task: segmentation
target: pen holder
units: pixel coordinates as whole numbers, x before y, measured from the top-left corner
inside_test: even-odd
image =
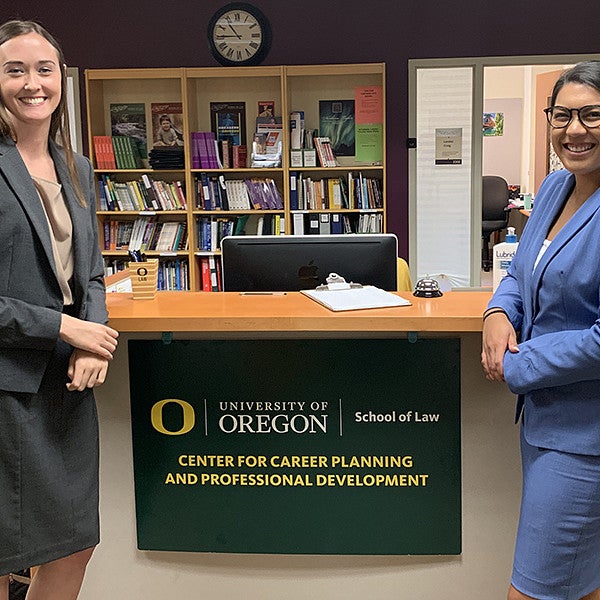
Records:
[[[147,299],[154,299],[157,291],[158,267],[158,259],[153,259],[143,262],[130,262],[129,266],[133,297],[134,300]]]

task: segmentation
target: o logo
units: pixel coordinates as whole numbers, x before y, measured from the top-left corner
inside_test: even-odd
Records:
[[[138,267],[136,272],[139,277],[145,277],[148,273],[148,271],[146,267]]]
[[[195,424],[195,415],[194,408],[188,403],[179,399],[165,399],[154,404],[151,410],[151,422],[153,427],[159,432],[168,435],[182,435],[187,433],[192,430]],[[179,405],[182,409],[183,424],[180,430],[176,431],[170,431],[165,428],[163,421],[163,407],[171,402]]]

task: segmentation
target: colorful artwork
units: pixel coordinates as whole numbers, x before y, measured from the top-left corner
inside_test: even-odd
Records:
[[[483,116],[482,128],[484,136],[499,136],[503,135],[504,121],[504,113],[484,113]]]

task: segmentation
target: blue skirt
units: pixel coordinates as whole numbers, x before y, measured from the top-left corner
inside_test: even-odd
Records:
[[[532,446],[527,443],[521,430],[521,445],[523,472],[523,491],[511,585],[521,592],[540,600],[577,600],[600,587],[600,457],[572,454]]]

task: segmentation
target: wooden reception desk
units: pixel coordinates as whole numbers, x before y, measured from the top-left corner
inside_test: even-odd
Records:
[[[381,600],[397,598],[399,589],[410,590],[411,597],[434,598],[443,585],[448,600],[480,597],[482,589],[489,590],[488,600],[503,598],[510,573],[520,494],[520,468],[518,448],[518,428],[514,426],[514,398],[504,385],[486,380],[480,365],[482,313],[491,295],[489,291],[454,291],[433,299],[414,298],[410,292],[400,292],[413,306],[334,313],[297,292],[279,296],[242,296],[238,293],[159,292],[154,300],[133,300],[131,293],[110,293],[107,297],[111,325],[122,333],[106,383],[95,391],[100,419],[102,541],[87,571],[81,600],[103,600],[108,597],[159,599],[170,596],[193,599],[199,591],[214,600],[243,597],[249,600],[263,600],[266,596],[296,600],[315,597],[352,600],[372,598],[374,589]],[[134,339],[156,339],[171,333],[174,339],[185,339],[403,338],[415,333],[420,337],[451,337],[460,339],[463,556],[338,556],[248,555],[220,553],[143,552],[137,551],[131,421],[128,341]],[[120,573],[119,577],[107,577],[107,573]]]
[[[338,312],[333,312],[298,292],[293,292],[282,295],[244,295],[233,292],[205,293],[201,292],[159,292],[154,300],[133,300],[130,293],[107,294],[107,302],[111,326],[122,332],[223,333],[250,333],[254,332],[332,334],[343,332],[381,333],[386,332],[481,332],[481,317],[491,293],[482,291],[448,292],[439,298],[417,298],[408,292],[398,294],[412,302],[411,306]]]

